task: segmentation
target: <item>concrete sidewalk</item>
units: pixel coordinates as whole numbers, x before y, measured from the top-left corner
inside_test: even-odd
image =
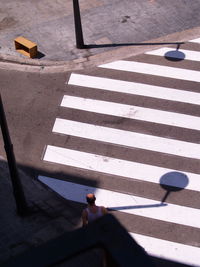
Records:
[[[114,55],[120,53],[121,57],[130,56],[139,48],[144,49],[144,44],[141,48],[140,43],[148,40],[157,39],[161,41],[163,36],[200,26],[200,19],[199,14],[200,6],[200,2],[197,0],[186,2],[182,0],[171,1],[154,0],[156,1],[146,0],[126,0],[122,1],[116,0],[79,0],[81,12],[84,41],[85,45],[93,45],[94,48],[76,49],[72,0],[58,0],[54,1],[46,0],[41,1],[21,0],[17,1],[11,0],[5,2],[1,0],[0,7],[0,61],[18,62],[22,64],[37,65],[49,65],[72,61],[76,63],[87,61],[93,56],[101,54],[107,52],[102,60],[113,60]],[[38,59],[29,59],[15,51],[14,39],[19,36],[23,36],[32,41],[37,43],[40,54]]]

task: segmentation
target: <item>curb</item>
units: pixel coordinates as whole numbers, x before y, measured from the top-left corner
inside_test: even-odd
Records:
[[[194,39],[200,36],[200,27],[196,27],[191,29],[178,32],[147,41],[128,45],[118,48],[116,48],[118,45],[113,44],[114,48],[113,48],[108,51],[100,53],[95,55],[83,57],[69,61],[56,61],[48,60],[28,59],[18,58],[17,56],[5,55],[0,54],[0,69],[14,70],[17,71],[33,72],[50,73],[65,72],[74,70],[78,70],[86,68],[95,67],[98,65],[125,58],[138,55],[153,49],[152,48],[156,49],[165,45],[176,45],[181,42],[186,42],[189,40]]]

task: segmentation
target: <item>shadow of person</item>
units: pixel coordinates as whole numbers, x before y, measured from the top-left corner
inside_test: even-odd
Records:
[[[160,185],[163,189],[167,191],[162,200],[161,203],[165,202],[167,198],[170,193],[170,192],[174,192],[182,190],[188,185],[189,181],[188,176],[183,173],[174,171],[164,174],[160,179]]]

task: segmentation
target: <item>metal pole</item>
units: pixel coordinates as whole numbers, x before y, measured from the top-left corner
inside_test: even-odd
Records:
[[[12,183],[14,196],[16,201],[17,213],[22,216],[27,214],[28,210],[28,206],[25,197],[22,186],[19,176],[16,164],[15,155],[14,156],[13,146],[11,142],[5,114],[2,101],[1,94],[0,95],[0,124],[4,142],[4,147],[6,152],[10,175]]]
[[[79,4],[79,1],[77,0],[73,0],[74,19],[75,27],[76,43],[76,47],[80,49],[83,49],[85,47],[83,37],[82,27],[81,20]]]

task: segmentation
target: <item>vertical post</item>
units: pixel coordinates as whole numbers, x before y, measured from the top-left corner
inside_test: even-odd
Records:
[[[83,37],[82,27],[81,20],[79,4],[79,0],[73,0],[74,19],[75,28],[76,42],[76,46],[77,48],[82,49],[85,47]]]
[[[5,114],[2,101],[1,94],[0,95],[0,124],[4,142],[4,146],[7,156],[7,158],[9,169],[10,174],[13,188],[13,193],[15,198],[17,210],[17,213],[22,216],[27,214],[28,210],[28,208],[23,190],[21,182],[19,177],[14,154],[13,147],[10,137],[8,128]]]

